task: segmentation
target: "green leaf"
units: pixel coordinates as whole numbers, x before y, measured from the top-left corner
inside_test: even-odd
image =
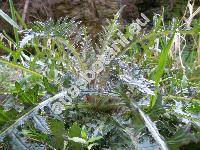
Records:
[[[33,129],[34,130],[27,130],[23,129],[22,132],[26,137],[30,137],[36,139],[40,141],[44,141],[43,142],[51,144],[50,142],[50,138],[47,134],[43,133],[41,133]]]
[[[104,137],[100,136],[96,136],[98,137],[92,137],[86,142],[89,143],[93,143],[97,141],[102,139]]]
[[[194,135],[189,132],[189,127],[183,127],[185,128],[180,128],[176,133],[176,134],[168,139],[167,142],[172,150],[178,150],[179,148],[179,146],[184,145],[192,141],[196,141],[196,139]]]
[[[35,88],[28,88],[27,90],[23,90],[21,85],[17,82],[15,82],[15,86],[18,96],[21,101],[22,102],[28,104],[33,104],[37,102],[39,94],[39,85],[36,84],[34,87]]]
[[[9,0],[10,9],[11,11],[12,19],[15,23],[17,21],[16,16],[15,10],[14,7],[13,0]],[[14,34],[17,46],[19,46],[19,36],[18,32],[19,28],[15,29],[17,28],[13,28],[14,32]]]
[[[154,124],[154,123],[147,114],[145,114],[143,110],[141,110],[139,106],[138,107],[137,103],[132,102],[132,107],[136,109],[137,110],[144,121],[145,124],[151,134],[151,135],[155,140],[161,147],[161,149],[166,150],[168,150],[168,148],[165,142],[162,138],[158,130],[158,129]]]
[[[73,125],[71,127],[68,131],[68,137],[71,138],[76,137],[75,139],[76,141],[79,139],[76,139],[81,137],[81,129],[78,125],[77,123],[73,123]],[[71,149],[76,150],[80,150],[82,146],[83,145],[79,144],[73,140],[72,139],[69,143],[69,147],[70,145]],[[80,141],[79,143],[81,143]]]
[[[17,92],[21,92],[22,91],[22,87],[16,80],[15,85],[15,87],[17,91]]]
[[[14,68],[18,68],[26,72],[31,73],[31,74],[40,78],[44,78],[43,77],[41,74],[34,71],[26,68],[23,66],[13,62],[10,62],[4,59],[0,58],[0,63],[2,63]]]
[[[7,114],[4,110],[3,107],[0,107],[0,124],[2,124],[6,123],[9,119],[9,118]]]
[[[77,143],[86,144],[86,140],[83,139],[78,137],[71,137],[73,138],[68,137],[69,140]]]
[[[68,136],[71,137],[81,137],[81,129],[78,125],[77,123],[73,123],[73,124],[69,130],[68,132]]]
[[[156,101],[153,107],[151,108],[153,109],[150,109],[150,113],[149,111],[151,118],[159,119],[157,118],[159,117],[158,113],[164,113],[165,109],[163,107],[162,103],[163,99],[162,101],[162,95],[159,93],[158,92]]]
[[[18,93],[18,96],[22,103],[28,104],[32,104],[31,101],[29,101],[28,95],[24,92],[26,91],[22,91]]]
[[[44,76],[43,81],[45,88],[47,91],[48,92],[52,94],[55,94],[58,90],[58,85],[54,85],[50,83],[49,83],[48,79],[45,77]]]
[[[39,85],[37,84],[33,87],[35,88],[32,88],[28,89],[26,93],[29,94],[29,99],[30,99],[32,103],[36,103],[38,99],[39,93],[38,95],[39,91]]]
[[[155,74],[154,79],[156,83],[157,86],[163,74],[166,63],[167,63],[168,57],[169,52],[174,39],[175,33],[176,32],[174,32],[172,37],[170,39],[167,44],[162,51],[160,56],[157,69]]]
[[[3,107],[1,105],[0,107],[0,126],[2,126],[6,123],[16,118],[17,114],[16,110],[12,109],[8,111],[5,111]]]
[[[200,113],[200,105],[197,103],[192,103],[187,107],[187,111],[191,112],[192,113]]]
[[[15,28],[19,29],[19,27],[15,21],[14,21],[6,14],[0,9],[0,16],[4,19],[11,25]]]
[[[19,14],[15,9],[16,19],[18,19],[20,25],[25,29],[27,29],[26,23],[25,22],[22,18],[21,14]]]
[[[29,102],[29,97],[27,93],[23,90],[21,85],[17,82],[15,82],[15,86],[19,100],[23,103],[27,104],[31,104],[30,100]]]
[[[181,82],[182,86],[182,88],[187,88],[188,84],[188,80],[186,75],[183,75]]]
[[[50,128],[54,137],[55,137],[55,145],[56,149],[62,149],[64,145],[64,136],[63,138],[65,131],[64,123],[61,121],[51,119],[50,121],[49,119],[50,127]]]
[[[70,76],[65,78],[64,77],[63,85],[65,88],[69,88],[71,84],[72,77]]]
[[[96,146],[100,144],[94,143],[92,145],[91,143],[88,147],[88,150],[91,150],[93,146]]]
[[[81,137],[86,140],[87,138],[87,132],[83,130],[81,132]]]
[[[15,51],[13,51],[9,48],[5,46],[3,42],[0,40],[0,46],[1,50],[5,51],[11,54],[15,53],[13,52]]]
[[[172,36],[165,47],[164,48],[161,53],[158,64],[156,72],[154,77],[155,83],[155,84],[157,87],[159,83],[162,76],[164,72],[165,67],[167,63],[169,52],[173,42],[175,34],[175,31],[173,31],[173,35]],[[156,102],[156,98],[155,96],[151,96],[150,104],[150,108],[152,109]],[[155,90],[155,95],[157,95],[157,92],[159,91]]]

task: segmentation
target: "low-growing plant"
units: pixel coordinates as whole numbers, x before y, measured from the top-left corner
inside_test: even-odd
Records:
[[[143,28],[135,22],[124,27],[120,23],[120,16],[122,9],[102,28],[103,32],[99,34],[99,43],[94,44],[86,27],[74,19],[62,18],[57,21],[51,20],[44,22],[35,22],[23,27],[19,27],[16,22],[16,14],[11,2],[12,14],[12,19],[0,10],[0,15],[14,27],[15,39],[10,38],[5,32],[0,34],[0,48],[7,53],[0,57],[0,82],[1,95],[7,96],[1,101],[0,114],[0,132],[1,148],[6,149],[71,149],[75,150],[86,149],[178,149],[182,146],[194,142],[199,142],[200,138],[199,100],[200,93],[199,62],[198,58],[199,48],[200,22],[194,19],[200,9],[193,11],[192,6],[188,1],[189,13],[180,20],[174,18],[169,24],[165,24],[163,16],[156,14],[151,24]],[[111,47],[115,50],[117,45],[117,52],[114,57],[109,58],[109,63],[102,62],[103,68],[93,79],[90,73],[83,75],[87,70],[91,70],[94,63]],[[92,80],[86,84],[80,85],[79,94],[75,96],[69,91],[80,77],[86,80],[92,78]]]

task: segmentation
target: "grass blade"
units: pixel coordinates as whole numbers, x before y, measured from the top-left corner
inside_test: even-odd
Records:
[[[15,23],[17,19],[16,20],[16,15],[13,3],[13,0],[9,0],[10,7],[12,18],[12,19]],[[19,28],[14,28],[13,31],[14,29],[14,33],[17,46],[19,46],[19,37],[18,32]]]
[[[167,63],[169,51],[170,51],[173,41],[174,41],[175,31],[174,31],[172,36],[165,47],[164,48],[161,53],[158,64],[156,72],[154,76],[155,85],[158,86],[159,83],[162,76],[164,72],[165,67]],[[150,103],[150,108],[152,109],[154,106],[156,102],[156,96],[155,96],[151,96]],[[158,91],[158,89],[157,89],[154,91],[155,95],[157,95]]]
[[[175,33],[176,32],[174,32],[172,37],[171,37],[169,41],[165,47],[162,51],[160,56],[157,69],[155,74],[154,79],[156,83],[157,86],[163,74],[165,66],[166,66],[167,61],[169,52],[174,39]]]
[[[13,20],[5,13],[0,9],[0,16],[4,19],[11,25],[15,28],[18,29],[19,29],[19,27],[15,21]]]

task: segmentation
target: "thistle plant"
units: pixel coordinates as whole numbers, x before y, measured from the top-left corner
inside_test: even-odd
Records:
[[[1,94],[7,95],[1,104],[0,111],[0,120],[1,128],[0,133],[1,147],[9,149],[103,149],[161,149],[165,150],[178,148],[186,143],[199,141],[199,134],[200,120],[198,115],[199,111],[199,98],[200,92],[198,74],[198,58],[199,22],[194,19],[199,9],[193,12],[190,2],[188,5],[190,18],[183,20],[173,19],[171,23],[166,25],[162,16],[157,14],[151,22],[143,14],[140,20],[138,19],[131,24],[124,27],[120,24],[120,16],[122,8],[106,26],[102,27],[103,31],[99,35],[99,43],[94,44],[85,26],[73,19],[63,18],[57,21],[51,20],[44,22],[35,22],[25,27],[19,28],[15,21],[0,11],[1,16],[12,25],[15,30],[15,41],[5,33],[1,33],[0,48],[7,53],[0,60],[1,73],[1,81],[0,88],[4,90]],[[183,55],[187,48],[192,46],[193,54],[186,59]],[[96,62],[98,68],[94,75],[91,71]],[[148,22],[154,25],[145,29],[144,25],[148,26]],[[187,39],[193,37],[193,42],[189,43]],[[16,13],[13,8],[13,18]],[[191,65],[191,61],[196,62]],[[17,70],[18,76],[15,76]]]

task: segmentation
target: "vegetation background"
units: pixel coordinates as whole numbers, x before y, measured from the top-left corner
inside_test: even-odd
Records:
[[[149,150],[153,149],[196,150],[200,149],[200,72],[200,0],[94,0],[0,0],[0,103],[0,148],[9,150],[34,149],[38,150],[49,149],[70,149],[74,150],[95,149],[124,149]],[[112,42],[117,41],[117,32],[122,31],[126,38],[135,37],[126,47],[118,45],[121,51],[116,57],[85,89],[81,89],[81,94],[71,102],[62,97],[66,94],[65,90],[75,83],[80,72],[90,68],[98,57]],[[143,12],[151,21],[136,35],[130,35],[132,21],[140,18]],[[60,115],[53,112],[51,102],[62,101],[64,105]]]

